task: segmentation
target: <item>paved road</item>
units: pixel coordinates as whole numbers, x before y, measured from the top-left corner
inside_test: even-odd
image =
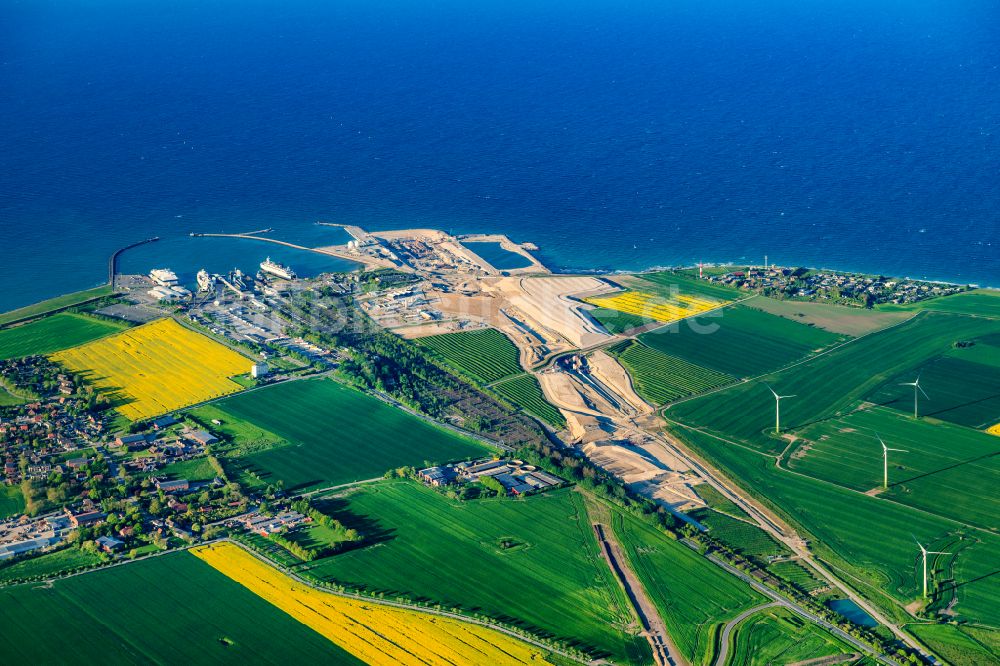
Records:
[[[938,662],[916,641],[871,604],[833,574],[826,566],[815,559],[806,542],[797,535],[793,529],[779,527],[756,503],[740,494],[720,480],[718,473],[696,459],[679,443],[668,436],[671,442],[671,449],[687,461],[695,466],[701,476],[724,495],[753,517],[759,526],[793,551],[799,558],[824,579],[854,602],[878,622],[889,629],[901,641],[932,663]],[[705,433],[734,445],[737,443]],[[668,424],[680,425],[665,418]]]
[[[772,599],[778,604],[785,607],[811,622],[815,623],[841,639],[859,649],[862,653],[874,656],[878,659],[887,663],[902,666],[898,661],[880,652],[843,631],[838,627],[814,614],[759,582],[747,574],[739,570],[713,555],[709,555],[707,559],[748,583],[751,587]],[[697,550],[697,545],[683,539],[684,544],[693,549]]]
[[[748,617],[764,609],[781,605],[777,602],[773,601],[748,609],[740,614],[728,623],[724,628],[721,637],[721,644],[719,654],[715,662],[715,666],[725,666],[728,657],[729,641],[731,633],[735,626]]]

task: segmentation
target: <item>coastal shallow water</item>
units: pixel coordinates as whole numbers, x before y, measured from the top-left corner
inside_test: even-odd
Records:
[[[298,276],[308,278],[323,272],[355,270],[360,267],[357,263],[263,241],[237,238],[189,237],[176,236],[134,248],[123,253],[119,261],[119,272],[125,274],[146,274],[154,268],[169,268],[174,270],[183,285],[193,288],[198,270],[203,268],[210,273],[223,274],[238,268],[245,274],[255,275],[259,268],[259,264],[268,257],[292,268]]]
[[[0,165],[0,264],[10,268],[0,311],[102,282],[113,250],[149,236],[286,227],[274,235],[324,233],[311,223],[320,219],[372,228],[434,227],[461,233],[501,233],[540,245],[540,259],[555,270],[630,269],[704,261],[777,261],[1000,286],[1000,178],[1000,7],[988,0],[905,2],[852,0],[834,5],[773,0],[751,3],[707,1],[439,3],[292,0],[279,6],[229,2],[134,6],[125,2],[52,4],[15,0],[0,6],[0,119],[6,131]]]

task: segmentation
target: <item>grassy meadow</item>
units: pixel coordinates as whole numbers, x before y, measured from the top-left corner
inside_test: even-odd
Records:
[[[4,484],[0,486],[0,519],[4,519],[11,516],[15,516],[24,512],[25,506],[24,498],[19,486],[15,485],[13,486]]]
[[[775,370],[830,346],[842,340],[843,336],[741,305],[735,305],[709,314],[699,319],[696,325],[682,321],[676,326],[659,329],[640,335],[640,340],[648,346],[666,354],[676,356],[718,372],[740,377],[751,377]]]
[[[949,296],[920,301],[916,303],[899,305],[888,304],[878,306],[878,309],[886,311],[915,311],[926,310],[995,318],[1000,318],[1000,290],[992,289],[978,289]]]
[[[765,601],[764,597],[744,582],[729,574],[689,548],[629,515],[615,511],[612,522],[614,532],[630,563],[667,626],[668,631],[679,649],[693,665],[712,664],[716,630],[744,610]]]
[[[111,295],[112,291],[110,285],[103,285],[95,288],[63,295],[34,304],[0,314],[0,326],[33,317],[39,316],[52,311],[70,307],[98,298]]]
[[[912,624],[905,627],[922,643],[951,664],[987,664],[1000,662],[1000,631],[982,628],[964,627],[942,624]]]
[[[903,321],[912,314],[905,311],[888,311],[810,301],[781,300],[763,296],[757,296],[745,303],[745,306],[835,333],[855,337],[874,332]]]
[[[631,619],[624,594],[600,554],[581,495],[571,490],[558,490],[520,500],[498,499],[459,502],[415,483],[398,481],[374,484],[319,505],[320,509],[368,536],[368,546],[311,563],[308,574],[357,588],[420,599],[472,610],[516,624],[541,635],[553,635],[625,663],[645,663],[651,660],[647,641],[622,629]]]
[[[966,349],[954,349],[939,357],[905,370],[878,387],[866,398],[870,401],[889,406],[905,414],[913,414],[913,387],[900,385],[905,382],[913,382],[919,375],[921,387],[929,397],[919,394],[919,414],[979,429],[984,429],[1000,421],[1000,367],[968,359],[972,354],[962,354]],[[993,350],[1000,362],[1000,347],[984,344],[976,344],[969,349]],[[987,361],[989,354],[979,354]]]
[[[542,661],[545,651],[502,633],[471,623],[345,597],[304,586],[233,543],[222,542],[196,547],[191,553],[231,579],[365,663],[407,666],[422,666],[433,663],[451,664],[478,663],[512,666]]]
[[[48,354],[90,342],[127,328],[127,324],[114,322],[76,313],[60,313],[42,319],[0,330],[0,360],[25,356]]]
[[[156,663],[216,664],[221,663],[310,663],[355,664],[361,663],[336,645],[186,552],[180,552],[53,582],[50,587],[24,585],[0,589],[0,662],[11,664],[86,663],[146,664]]]
[[[918,420],[888,408],[878,407],[853,413],[845,417],[818,422],[802,430],[802,438],[785,463],[790,470],[863,492],[881,488],[883,480],[883,459],[879,436],[891,447],[906,451],[889,453],[889,489],[879,496],[948,518],[989,529],[996,526],[1000,510],[1000,498],[995,491],[1000,485],[1000,438],[947,423]]]
[[[995,625],[1000,623],[1000,577],[994,576],[996,563],[1000,558],[1000,536],[971,528],[949,519],[776,467],[774,457],[725,439],[681,426],[672,426],[671,431],[698,453],[723,470],[753,495],[798,526],[810,539],[813,550],[822,558],[842,570],[867,597],[890,613],[900,614],[899,606],[912,602],[920,596],[919,551],[913,541],[913,534],[930,548],[959,553],[957,557],[941,560],[934,576],[941,582],[940,597],[949,601],[955,599],[954,611],[959,617]]]
[[[230,429],[239,421],[248,422],[264,433],[272,433],[288,444],[240,457],[238,462],[255,470],[270,483],[282,479],[286,488],[299,490],[340,484],[382,476],[388,469],[408,465],[423,466],[425,462],[443,462],[488,454],[489,450],[480,443],[429,423],[393,406],[329,379],[313,379],[287,382],[228,398],[214,405]]]
[[[0,583],[8,582],[31,577],[57,575],[77,568],[90,566],[100,562],[99,556],[72,546],[17,562],[0,565]]]
[[[730,650],[728,664],[743,666],[764,666],[774,664],[792,664],[834,655],[847,655],[855,653],[855,649],[818,626],[808,622],[787,609],[779,607],[769,607],[746,618],[737,625],[730,637]]]
[[[986,319],[926,312],[898,326],[852,341],[836,350],[760,380],[737,385],[703,398],[696,398],[671,407],[667,416],[689,424],[700,426],[768,452],[776,453],[787,446],[787,441],[773,438],[775,402],[764,381],[769,383],[781,395],[797,395],[781,403],[782,422],[785,429],[797,430],[822,419],[844,415],[879,386],[908,369],[931,360],[953,348],[955,341],[975,338],[997,330],[998,322]]]

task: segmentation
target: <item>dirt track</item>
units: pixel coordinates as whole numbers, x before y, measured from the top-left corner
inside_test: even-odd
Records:
[[[689,663],[683,658],[672,641],[663,622],[634,572],[629,567],[627,561],[618,544],[612,537],[608,536],[609,531],[601,523],[594,523],[593,527],[603,555],[622,586],[641,624],[644,633],[651,646],[656,663],[662,666],[685,666]]]

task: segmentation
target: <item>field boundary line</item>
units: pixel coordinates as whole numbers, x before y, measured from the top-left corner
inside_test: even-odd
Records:
[[[466,616],[458,612],[441,610],[393,600],[380,599],[351,592],[337,590],[320,586],[290,570],[259,552],[227,537],[216,540],[212,543],[225,542],[235,545],[264,563],[297,582],[317,591],[357,601],[444,617],[469,624],[473,624],[488,628],[534,646],[548,652],[555,653],[576,663],[594,665],[605,662],[603,660],[593,660],[585,661],[559,648],[543,643],[535,637],[524,635],[494,622]]]
[[[887,331],[912,321],[926,311],[922,310],[915,313],[906,319],[900,321],[880,329],[866,333],[860,336],[850,338],[825,350],[763,374],[743,379],[700,394],[685,397],[664,405],[660,410],[661,415],[674,406],[699,398],[705,397],[739,385],[755,382],[767,377],[781,373],[839,350],[848,345],[871,336]]]
[[[780,606],[782,605],[777,601],[771,601],[746,610],[728,622],[723,629],[720,639],[720,647],[719,654],[714,662],[714,666],[725,666],[728,656],[730,635],[734,627],[739,623],[765,609]]]

